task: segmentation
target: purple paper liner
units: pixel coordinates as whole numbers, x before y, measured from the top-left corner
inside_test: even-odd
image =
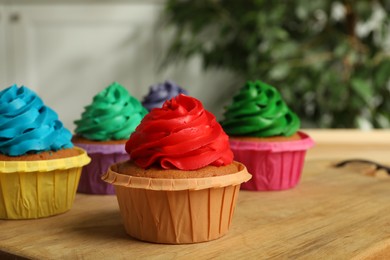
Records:
[[[91,163],[83,167],[82,173],[80,179],[78,187],[77,192],[82,193],[91,194],[110,195],[114,195],[115,191],[113,185],[103,181],[101,178],[102,175],[106,173],[108,169],[112,164],[122,161],[128,160],[129,156],[125,150],[125,144],[114,145],[110,144],[85,144],[75,143],[75,145],[80,147],[86,150],[91,159]]]
[[[87,151],[87,153],[99,153],[106,154],[119,153],[123,154],[126,153],[125,148],[125,143],[121,144],[98,144],[80,143],[74,142],[75,145]]]

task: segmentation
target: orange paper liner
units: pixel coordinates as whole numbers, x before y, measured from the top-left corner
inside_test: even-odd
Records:
[[[90,159],[87,154],[83,149],[76,147],[73,148],[80,151],[80,155],[64,158],[48,160],[26,161],[0,161],[0,174],[4,173],[21,172],[43,172],[57,170],[63,170],[72,168],[77,167],[81,167],[89,163]]]
[[[223,236],[228,232],[231,224],[239,191],[240,185],[235,185],[219,188],[213,188],[198,190],[162,191],[129,188],[122,186],[115,186],[119,206],[126,232],[131,236],[140,240],[158,243],[176,244],[195,243],[213,240]]]
[[[113,171],[113,165],[108,169],[107,173],[102,176],[102,179],[107,182],[117,186],[122,186],[132,188],[155,190],[175,191],[184,190],[197,190],[220,187],[223,187],[231,185],[237,185],[247,181],[252,177],[247,171],[245,166],[239,162],[233,161],[234,164],[237,165],[238,171],[237,173],[220,176],[199,178],[176,179],[150,178],[140,177],[122,174]]]
[[[133,237],[142,240],[157,243],[177,244],[202,242],[216,239],[226,234],[230,227],[241,183],[251,178],[244,165],[237,162],[233,162],[239,168],[237,173],[214,177],[183,179],[162,179],[137,177],[116,173],[111,169],[101,178],[114,185],[123,222],[127,233]]]

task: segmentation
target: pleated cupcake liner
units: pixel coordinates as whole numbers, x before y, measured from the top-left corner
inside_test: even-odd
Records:
[[[43,172],[55,170],[63,170],[83,166],[89,163],[91,159],[87,155],[84,150],[77,147],[73,147],[81,152],[80,154],[75,156],[64,158],[47,160],[25,161],[0,161],[0,174],[6,173],[21,172]]]
[[[244,164],[253,176],[251,180],[241,185],[241,189],[256,191],[273,191],[290,189],[294,187],[299,183],[304,163],[305,155],[307,150],[314,145],[313,140],[303,132],[299,132],[301,140],[288,141],[284,142],[254,142],[235,140],[230,139],[230,145],[236,160]]]
[[[114,186],[111,184],[106,182],[101,179],[102,175],[108,170],[109,166],[115,163],[129,159],[129,155],[127,154],[116,153],[110,154],[92,153],[88,153],[91,158],[91,163],[83,168],[77,192],[82,193],[90,194],[111,195],[115,194]]]
[[[88,194],[107,195],[114,195],[115,191],[113,185],[104,181],[101,179],[102,175],[106,173],[110,165],[114,164],[118,162],[124,161],[129,159],[129,155],[126,153],[124,144],[90,144],[78,143],[76,144],[86,150],[88,154],[91,158],[91,163],[83,168],[77,192],[82,193]]]
[[[231,185],[237,185],[249,180],[251,176],[247,171],[246,167],[241,163],[234,161],[231,163],[235,164],[238,170],[236,173],[219,176],[196,178],[184,178],[180,179],[166,178],[154,178],[133,176],[125,174],[121,174],[115,171],[117,168],[116,164],[112,165],[102,177],[103,180],[116,186],[122,186],[130,188],[134,188],[152,190],[179,191],[177,190],[198,190],[210,188],[224,187]]]
[[[23,161],[1,162],[3,167],[0,173],[0,219],[31,219],[51,216],[66,212],[72,207],[81,172],[82,167],[91,161],[84,150],[76,148],[80,151],[80,155],[61,159],[34,161]]]
[[[226,234],[230,228],[241,183],[247,181],[251,178],[244,165],[234,162],[238,168],[237,173],[214,177],[186,179],[168,179],[146,178],[120,174],[111,170],[116,167],[110,167],[108,172],[101,178],[114,185],[122,218],[126,232],[131,236],[140,240],[157,243],[176,244],[197,243],[216,239]]]
[[[82,143],[74,142],[74,144],[90,153],[110,154],[117,153],[121,154],[125,154],[126,153],[125,148],[125,144],[108,144],[88,143]]]

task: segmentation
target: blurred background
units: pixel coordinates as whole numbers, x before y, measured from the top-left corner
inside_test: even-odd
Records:
[[[236,91],[248,80],[260,79],[278,88],[288,104],[301,117],[304,128],[390,128],[390,0],[310,0],[271,1],[265,0],[228,1],[208,0],[187,1],[169,0],[130,0],[126,1],[90,0],[0,0],[0,88],[4,89],[12,84],[24,85],[36,91],[48,105],[58,112],[60,118],[69,129],[74,130],[73,120],[80,118],[83,107],[91,103],[93,96],[115,80],[127,88],[132,95],[141,100],[147,93],[150,85],[170,79],[188,90],[189,94],[201,100],[205,107],[222,120],[224,106],[229,102]]]

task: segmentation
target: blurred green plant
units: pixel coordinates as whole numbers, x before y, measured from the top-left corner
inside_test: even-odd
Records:
[[[304,127],[328,127],[339,128],[366,127],[385,128],[390,126],[390,21],[389,17],[390,0],[344,0],[340,1],[306,0],[275,1],[261,0],[236,1],[232,0],[199,0],[195,1],[175,0],[168,0],[164,12],[168,24],[175,26],[175,33],[165,60],[167,64],[200,55],[205,69],[213,67],[227,69],[234,73],[239,80],[236,89],[242,86],[246,80],[260,79],[278,88],[291,108],[300,116]]]

